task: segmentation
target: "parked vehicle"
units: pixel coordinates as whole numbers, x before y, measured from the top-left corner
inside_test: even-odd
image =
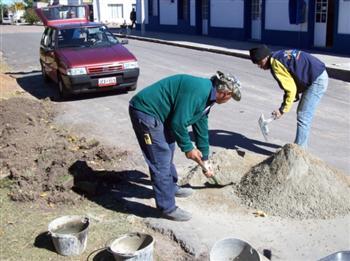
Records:
[[[2,24],[12,24],[12,21],[10,17],[3,17],[2,20]]]
[[[124,89],[130,91],[136,90],[139,73],[138,62],[134,55],[126,48],[122,44],[128,41],[119,41],[108,29],[104,24],[88,21],[88,7],[83,5],[77,6],[53,6],[37,9],[37,13],[46,27],[42,36],[40,50],[40,61],[42,72],[43,80],[52,80],[58,84],[60,95],[64,97],[72,94],[103,91],[115,89]]]

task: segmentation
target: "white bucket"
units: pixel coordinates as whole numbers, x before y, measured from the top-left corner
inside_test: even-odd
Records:
[[[51,235],[53,243],[57,252],[62,255],[67,256],[79,255],[85,250],[87,243],[87,238],[89,223],[89,218],[82,216],[62,216],[52,221],[48,226],[48,230]]]
[[[212,248],[210,254],[210,261],[230,261],[234,260],[255,261],[260,261],[260,258],[258,252],[246,242],[239,239],[233,238],[226,238],[216,242]]]
[[[153,254],[154,240],[152,236],[147,234],[139,233],[128,233],[116,239],[111,241],[108,245],[108,251],[112,253],[116,261],[121,261],[125,260],[132,261],[153,261]]]

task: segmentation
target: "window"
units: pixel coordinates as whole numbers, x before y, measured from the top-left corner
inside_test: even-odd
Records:
[[[109,4],[108,7],[109,12],[109,16],[110,20],[116,20],[122,18],[124,18],[123,11],[123,5],[121,4]]]
[[[54,43],[52,43],[52,38],[53,30],[51,28],[47,28],[47,31],[46,29],[44,35],[42,39],[42,43],[44,47],[53,47],[54,45]]]
[[[326,23],[327,19],[327,18],[328,0],[316,0],[316,7],[315,11],[316,15],[316,23]]]
[[[259,20],[261,16],[261,5],[260,0],[253,0],[252,3],[252,11],[251,9],[252,20]]]

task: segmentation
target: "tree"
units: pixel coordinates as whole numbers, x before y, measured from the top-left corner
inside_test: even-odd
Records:
[[[26,7],[26,9],[33,8],[33,5],[34,1],[32,0],[23,0],[24,3]]]
[[[12,4],[9,9],[14,13],[19,10],[25,10],[25,5],[21,2],[16,2]]]
[[[37,16],[35,11],[34,8],[27,8],[24,15],[24,18],[27,23],[32,24],[36,23],[40,21],[39,17]]]

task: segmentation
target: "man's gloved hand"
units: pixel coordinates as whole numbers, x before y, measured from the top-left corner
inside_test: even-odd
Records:
[[[208,160],[204,161],[203,162],[204,166],[207,171],[206,171],[203,169],[202,171],[204,175],[208,178],[210,178],[214,176],[214,172],[212,166],[209,162]]]
[[[275,118],[273,119],[278,119],[282,117],[283,113],[281,113],[279,109],[275,110],[270,114]]]

